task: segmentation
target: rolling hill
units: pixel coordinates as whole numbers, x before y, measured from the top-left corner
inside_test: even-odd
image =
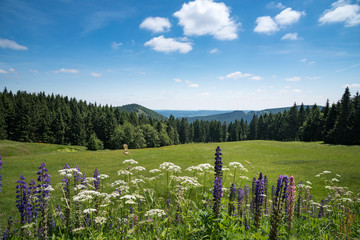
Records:
[[[149,117],[159,120],[164,120],[168,119],[168,118],[152,110],[140,105],[136,104],[126,104],[128,105],[119,106],[120,110],[125,110],[129,112],[133,111],[137,113],[138,115],[143,114],[144,114]]]

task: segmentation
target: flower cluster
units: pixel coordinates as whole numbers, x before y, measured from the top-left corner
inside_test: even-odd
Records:
[[[218,217],[220,214],[220,210],[221,200],[223,196],[222,187],[222,160],[221,155],[222,155],[220,147],[218,146],[216,149],[215,157],[216,155],[215,162],[215,168],[214,166],[215,174],[215,178],[213,192],[213,200],[214,202],[213,211],[216,217]]]
[[[181,167],[174,164],[174,163],[169,162],[165,162],[161,164],[159,168],[166,171],[175,172],[181,172]]]

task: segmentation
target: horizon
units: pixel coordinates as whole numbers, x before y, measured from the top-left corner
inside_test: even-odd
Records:
[[[151,109],[164,110],[211,110],[226,111],[248,109],[256,111],[298,104],[324,106],[328,98],[330,104],[339,101],[347,85],[352,95],[360,90],[360,4],[358,0],[318,1],[273,1],[259,4],[252,1],[212,0],[139,1],[135,2],[107,0],[100,3],[96,0],[82,1],[61,0],[28,2],[24,0],[3,0],[1,4],[0,22],[2,27],[0,38],[0,88],[15,92],[19,91],[53,93],[103,105],[121,106],[134,102]]]

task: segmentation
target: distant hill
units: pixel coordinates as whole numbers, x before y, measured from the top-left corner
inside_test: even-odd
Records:
[[[159,120],[167,120],[168,118],[152,110],[140,105],[136,104],[129,104],[127,105],[119,106],[120,110],[125,110],[129,112],[133,111],[137,113],[138,115],[140,114],[144,114],[149,117]]]
[[[232,110],[153,110],[156,112],[167,117],[170,117],[170,115],[173,115],[175,118],[192,117],[206,116],[220,114],[232,112]]]
[[[238,111],[240,110],[225,113],[221,114],[217,114],[205,116],[202,116],[188,117],[188,120],[190,123],[196,121],[197,119],[200,120],[210,121],[213,120],[230,123],[231,122],[235,122],[235,120],[241,120],[242,118],[249,123],[252,119],[255,113],[258,117],[263,114],[268,114],[273,113],[271,114],[276,114],[280,112],[288,111],[291,107],[282,107],[284,108],[264,109],[266,110],[254,111]],[[317,106],[321,109],[323,108],[319,106]],[[305,108],[308,106],[304,106]],[[309,106],[310,108],[313,106]],[[297,107],[300,108],[300,106]]]

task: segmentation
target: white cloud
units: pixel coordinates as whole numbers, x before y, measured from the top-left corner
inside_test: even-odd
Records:
[[[92,76],[95,77],[101,77],[102,75],[98,73],[93,73],[95,72],[89,74]]]
[[[170,29],[171,25],[168,19],[167,18],[157,17],[148,17],[140,24],[140,28],[152,31],[152,32],[157,33],[168,31]]]
[[[182,80],[178,78],[177,78],[172,79],[176,82],[180,83],[181,81],[182,83]]]
[[[236,80],[242,78],[247,78],[251,80],[256,80],[254,81],[262,80],[263,78],[250,73],[243,73],[239,71],[231,73],[230,73],[225,76],[222,76],[218,77],[218,79],[223,80],[227,79],[231,79]]]
[[[301,79],[301,77],[299,77],[295,76],[297,77],[287,78],[286,77],[285,81],[296,82],[296,81],[300,81]]]
[[[9,68],[9,71],[13,73],[16,73],[16,70],[13,68]]]
[[[0,47],[5,49],[7,48],[15,50],[27,50],[29,49],[25,46],[19,44],[14,41],[6,39],[4,39],[0,38]]]
[[[190,86],[188,87],[197,88],[199,87],[199,85],[195,83],[192,83],[188,85]]]
[[[188,3],[184,3],[181,9],[173,14],[173,15],[179,19],[179,25],[183,27],[185,35],[190,36],[194,36],[211,35],[215,38],[219,40],[233,40],[237,38],[237,28],[239,24],[234,21],[230,16],[230,8],[223,3],[215,2],[211,0],[197,0]]]
[[[242,73],[238,71],[236,72],[230,73],[225,76],[224,78],[237,80],[238,79],[247,77],[251,77],[253,75],[249,73]]]
[[[218,53],[219,51],[219,49],[215,48],[213,49],[211,49],[210,52],[212,54]]]
[[[113,40],[111,47],[113,49],[117,49],[122,45],[124,44],[120,42],[118,43],[114,41]]]
[[[360,84],[348,84],[342,87],[344,88],[348,87],[351,88],[360,88]]]
[[[310,61],[306,58],[304,58],[300,60],[300,62],[310,64],[310,65],[315,63],[315,61]]]
[[[56,73],[54,74],[63,73],[70,73],[75,74],[79,73],[79,71],[75,69],[68,69],[62,68],[60,69],[52,72]]]
[[[307,77],[307,79],[312,80],[317,80],[322,78],[319,76],[315,76],[313,77]]]
[[[276,15],[274,19],[275,19],[276,23],[280,25],[281,26],[288,26],[298,22],[300,18],[300,17],[305,15],[305,14],[304,10],[303,12],[292,10],[292,8],[287,8],[285,9],[277,15]]]
[[[202,96],[210,96],[212,95],[208,92],[203,92],[198,95]]]
[[[258,81],[264,79],[262,77],[258,76],[253,76],[248,79]]]
[[[277,9],[281,9],[281,10],[285,8],[286,8],[281,2],[275,3],[276,2],[271,2],[266,5],[267,7],[268,8]]]
[[[278,26],[270,16],[261,16],[263,17],[258,17],[256,20],[257,25],[254,30],[254,32],[260,33],[271,34],[280,30]]]
[[[305,63],[307,62],[307,58],[304,58],[299,61]]]
[[[292,91],[296,93],[300,93],[303,92],[299,89],[293,89]]]
[[[39,71],[34,69],[30,69],[29,72],[37,73],[38,75]]]
[[[332,8],[330,9],[325,10],[323,14],[319,19],[320,24],[335,23],[345,22],[345,27],[351,27],[356,26],[360,24],[360,6],[357,4],[350,4],[349,1],[341,0],[337,1],[332,4]]]
[[[280,39],[285,40],[299,40],[300,38],[298,37],[298,33],[288,33],[286,34]]]
[[[7,74],[8,72],[6,70],[0,69],[0,74]]]
[[[145,43],[144,46],[150,46],[154,50],[156,51],[168,53],[178,51],[181,53],[187,53],[192,50],[192,47],[190,42],[179,42],[172,38],[165,38],[162,34],[161,36],[152,38],[152,39]]]
[[[264,93],[268,91],[267,90],[261,89],[257,89],[256,92],[260,93]]]

